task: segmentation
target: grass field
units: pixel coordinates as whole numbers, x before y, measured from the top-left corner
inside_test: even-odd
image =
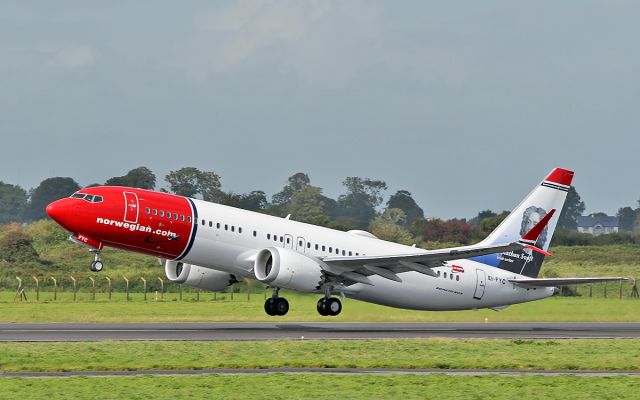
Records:
[[[512,376],[497,376],[381,375],[269,374],[261,375],[148,376],[132,377],[16,378],[5,378],[1,380],[0,397],[19,399],[66,399],[70,398],[115,399],[174,399],[178,398],[247,399],[325,399],[329,398],[352,399],[421,399],[426,398],[449,399],[583,399],[637,399],[640,393],[640,377]]]
[[[236,341],[174,342],[153,341],[82,343],[0,343],[0,368],[4,371],[71,371],[174,370],[183,369],[192,370],[230,368],[257,369],[282,367],[303,368],[357,368],[458,369],[575,370],[640,370],[640,340],[633,339],[615,340],[520,340],[502,339],[490,340],[468,339],[408,339],[404,340],[323,340]]]
[[[343,313],[336,317],[321,317],[316,311],[317,296],[283,292],[289,300],[291,307],[289,313],[283,317],[268,317],[263,310],[264,295],[253,294],[249,301],[245,295],[236,295],[232,302],[228,294],[218,294],[215,302],[212,294],[201,294],[200,301],[196,302],[193,294],[184,297],[185,301],[173,301],[175,294],[165,296],[166,301],[154,301],[152,295],[145,303],[140,293],[132,294],[133,301],[125,301],[125,294],[115,293],[112,301],[106,301],[106,294],[97,295],[97,301],[88,301],[85,293],[77,302],[71,301],[71,293],[64,293],[63,301],[13,302],[14,292],[0,292],[0,322],[208,322],[275,321],[361,321],[414,322],[487,321],[491,322],[548,321],[640,321],[640,300],[627,298],[556,297],[534,302],[515,305],[499,312],[490,310],[438,312],[403,310],[370,304],[348,299],[344,301]],[[41,293],[41,299],[47,298],[50,293]]]

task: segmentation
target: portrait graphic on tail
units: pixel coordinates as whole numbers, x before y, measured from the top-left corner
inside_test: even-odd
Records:
[[[521,236],[528,232],[543,218],[547,215],[547,211],[540,207],[532,206],[526,208],[523,215],[520,232]],[[539,236],[535,244],[535,246],[539,248],[543,248],[547,240],[547,235],[548,227],[547,225]]]

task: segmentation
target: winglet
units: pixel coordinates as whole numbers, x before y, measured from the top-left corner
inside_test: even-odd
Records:
[[[538,238],[552,217],[555,213],[556,209],[552,209],[528,232],[523,235],[521,239],[527,241],[536,242]]]

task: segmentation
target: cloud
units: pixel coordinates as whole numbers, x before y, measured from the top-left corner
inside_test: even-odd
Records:
[[[304,81],[312,83],[343,85],[354,77],[358,69],[370,61],[362,57],[363,48],[369,48],[383,32],[380,9],[371,3],[360,1],[241,0],[200,12],[195,16],[196,38],[184,46],[181,59],[184,66],[202,78],[210,74],[233,72],[256,65],[266,68],[271,71],[292,73]]]
[[[48,60],[47,61],[49,65],[56,66],[64,68],[73,69],[89,66],[94,64],[100,54],[93,48],[89,46],[70,43],[65,43],[43,42],[38,45],[37,49],[39,52],[48,56]]]

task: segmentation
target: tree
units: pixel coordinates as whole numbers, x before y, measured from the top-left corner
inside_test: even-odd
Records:
[[[633,231],[634,223],[639,213],[638,210],[635,210],[630,207],[623,207],[618,210],[616,215],[618,219],[619,223],[619,229],[622,231],[631,232]]]
[[[456,219],[445,221],[435,218],[431,219],[416,221],[420,226],[414,226],[413,229],[421,228],[421,232],[422,240],[426,242],[452,242],[466,244],[470,241],[473,231],[473,227],[464,220]]]
[[[557,227],[574,230],[577,229],[577,217],[582,215],[586,206],[573,186],[571,186],[568,192],[558,223]]]
[[[376,208],[381,204],[383,199],[381,192],[387,189],[386,182],[379,180],[372,180],[368,178],[353,177],[349,177],[344,180],[343,184],[347,189],[347,193],[340,196],[337,201],[338,209],[338,215],[354,221],[358,227],[363,228],[367,227],[372,219],[377,215]]]
[[[481,221],[487,218],[492,218],[497,216],[497,214],[490,210],[483,210],[478,213],[476,217],[473,218],[468,221],[471,225],[478,226],[480,226]]]
[[[7,225],[0,236],[0,259],[4,260],[11,263],[38,262],[39,260],[39,256],[33,245],[33,239],[24,231],[20,225],[14,223],[14,224]]]
[[[268,202],[267,204],[266,194],[262,191],[251,191],[253,192],[242,194],[236,194],[231,192],[222,194],[223,199],[219,203],[226,205],[243,209],[253,211],[260,211],[266,209]]]
[[[225,198],[224,194],[220,189],[221,185],[219,176],[215,172],[202,171],[193,167],[186,167],[173,171],[166,175],[165,179],[169,184],[171,192],[187,197],[195,197],[200,194],[205,201],[210,201],[219,202]]]
[[[30,191],[30,198],[25,215],[26,220],[33,221],[46,218],[45,209],[48,204],[56,200],[69,196],[81,188],[71,177],[54,177],[43,180],[38,187]]]
[[[19,186],[5,183],[0,180],[0,224],[11,222],[18,222],[22,221],[24,212],[27,205],[27,192]]]
[[[387,208],[394,208],[402,210],[406,216],[405,221],[402,225],[406,227],[410,226],[417,218],[424,218],[424,213],[412,197],[410,192],[403,190],[399,190],[388,199]]]
[[[322,190],[321,188],[312,186],[306,186],[301,189],[294,192],[289,201],[282,206],[282,213],[291,214],[295,220],[303,222],[309,222],[316,221],[320,217],[328,215],[328,211],[330,199],[329,199],[321,194]]]
[[[131,170],[125,175],[118,177],[114,177],[107,180],[105,184],[111,186],[123,186],[130,187],[153,190],[155,188],[156,180],[155,174],[147,167],[142,166]]]
[[[299,191],[306,187],[310,186],[310,180],[307,174],[299,172],[288,178],[288,182],[281,191],[272,196],[272,204],[274,208],[278,209],[282,207],[290,201],[294,193]]]
[[[387,208],[381,216],[374,218],[369,227],[371,233],[381,239],[404,244],[410,244],[415,242],[410,233],[402,226],[405,222],[406,216],[403,210],[396,208]]]

